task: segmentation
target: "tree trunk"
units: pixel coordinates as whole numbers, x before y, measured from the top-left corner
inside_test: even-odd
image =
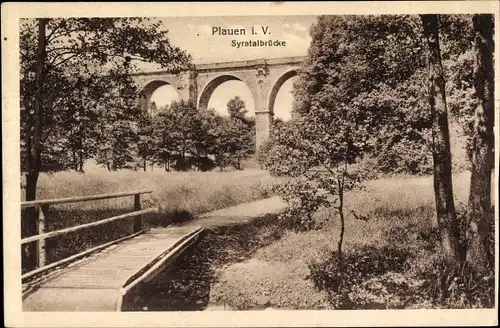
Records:
[[[40,19],[38,23],[39,30],[38,41],[38,50],[36,66],[36,90],[34,106],[33,123],[33,134],[31,146],[29,150],[29,162],[26,190],[26,201],[36,200],[36,192],[37,182],[41,166],[41,133],[42,129],[41,122],[41,118],[43,110],[43,72],[45,60],[45,33],[46,19]]]
[[[79,156],[79,171],[82,172],[83,172],[83,156],[82,151],[80,151]]]
[[[76,152],[73,148],[72,153],[72,165],[74,170],[77,171],[78,171],[78,163],[76,153]]]
[[[344,271],[342,251],[343,241],[345,230],[345,219],[343,209],[344,202],[343,191],[344,188],[343,183],[339,181],[339,190],[338,194],[339,200],[339,204],[338,208],[341,226],[340,228],[340,232],[338,244],[338,252],[339,268],[338,266],[339,274],[339,283],[337,287],[337,292],[341,292],[343,285],[343,277]]]
[[[452,258],[461,264],[465,258],[465,252],[460,240],[460,231],[455,210],[453,194],[451,164],[451,157],[447,111],[445,91],[445,84],[440,52],[438,19],[437,15],[421,15],[424,33],[428,46],[429,74],[429,99],[432,121],[433,153],[434,183],[434,188],[436,211],[441,240],[442,247],[445,254],[448,258]]]
[[[181,169],[182,171],[186,171],[185,155],[186,149],[185,151],[185,147],[184,145],[182,150],[181,157]]]
[[[46,24],[46,19],[38,19],[38,26],[39,31],[38,38],[38,45],[36,67],[36,90],[34,104],[32,139],[28,152],[28,164],[26,180],[26,201],[31,201],[36,199],[37,183],[41,167],[41,136],[42,126],[41,119],[43,111],[43,98],[44,68],[46,52],[46,38],[45,34]],[[38,212],[36,208],[28,208],[25,213],[22,233],[24,237],[36,234],[38,229]],[[31,268],[36,267],[36,253],[37,251],[35,243],[31,243],[25,247],[26,257],[24,264]]]
[[[143,161],[143,169],[145,173],[147,170],[147,163],[145,158]]]
[[[490,253],[491,243],[489,237],[490,226],[493,222],[493,214],[491,210],[491,177],[494,158],[493,154],[494,144],[493,126],[494,122],[494,79],[493,56],[493,16],[483,14],[473,16],[473,26],[475,34],[475,53],[476,57],[475,68],[475,87],[478,103],[474,118],[474,131],[471,164],[471,178],[468,205],[467,247],[467,262],[478,271],[484,271],[494,264],[494,255]]]

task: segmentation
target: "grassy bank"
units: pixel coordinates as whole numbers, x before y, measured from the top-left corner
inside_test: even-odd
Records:
[[[259,170],[249,170],[226,172],[169,172],[159,169],[151,172],[133,171],[108,172],[103,170],[97,170],[84,174],[79,174],[72,172],[62,172],[52,175],[43,175],[39,178],[37,199],[47,199],[142,190],[153,190],[152,194],[142,196],[142,208],[157,207],[161,210],[158,214],[147,216],[146,224],[163,226],[191,219],[198,214],[204,213],[242,203],[264,198],[270,195],[270,186],[275,181],[267,172]],[[129,197],[71,204],[52,206],[48,218],[48,230],[50,231],[94,221],[129,212],[133,209],[133,196]],[[111,223],[58,237],[48,240],[48,263],[52,262],[122,236],[132,231],[131,219]]]
[[[375,180],[366,184],[366,191],[348,194],[347,202],[348,210],[367,217],[369,221],[356,220],[352,214],[347,218],[344,246],[344,260],[345,268],[343,293],[336,292],[340,281],[336,251],[339,232],[338,220],[326,208],[315,214],[318,221],[329,217],[328,224],[320,230],[305,232],[285,231],[279,240],[257,249],[250,259],[238,262],[218,269],[216,282],[212,285],[211,296],[212,302],[227,305],[234,309],[244,310],[266,307],[296,309],[343,309],[418,308],[452,308],[492,306],[492,284],[472,275],[466,279],[458,277],[452,269],[443,266],[434,219],[435,212],[431,177],[415,178],[410,177]],[[465,201],[468,193],[469,174],[460,174],[453,179],[457,205]]]
[[[114,172],[100,171],[95,171],[84,174],[79,174],[72,172],[62,172],[52,175],[41,175],[38,184],[37,199],[44,199],[121,192],[139,190],[153,190],[152,194],[144,196],[144,200],[149,204],[160,207],[162,212],[185,211],[197,214],[261,198],[267,194],[267,188],[273,180],[267,172],[259,170],[249,170],[226,172],[166,172],[159,169],[152,172],[132,171],[118,171]],[[131,202],[127,199],[120,198],[108,201],[104,206],[117,207],[130,206]],[[91,202],[78,204],[82,208],[95,208]]]

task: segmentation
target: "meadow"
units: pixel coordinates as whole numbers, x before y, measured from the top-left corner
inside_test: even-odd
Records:
[[[320,209],[313,217],[325,223],[321,228],[304,232],[295,231],[289,223],[275,215],[257,218],[249,223],[207,230],[199,243],[155,283],[147,287],[136,310],[187,310],[211,307],[238,310],[269,308],[290,309],[388,309],[411,308],[469,308],[494,306],[494,278],[460,274],[444,264],[436,225],[432,177],[399,176],[379,178],[365,183],[366,190],[347,193],[346,198],[347,216],[343,250],[345,268],[342,293],[337,292],[339,280],[337,245],[339,230],[338,218],[327,208]],[[147,226],[164,226],[193,219],[198,214],[270,196],[273,184],[280,182],[263,170],[249,169],[244,171],[210,172],[120,171],[116,172],[94,171],[84,174],[65,172],[40,178],[38,199],[151,189],[154,193],[144,196],[143,207],[159,207],[160,213],[144,218]],[[49,263],[133,232],[131,221],[125,220],[55,238],[48,243]],[[49,230],[85,223],[130,211],[133,205],[132,197],[117,199],[55,206],[50,213]],[[469,190],[470,173],[454,173],[454,194],[458,214],[462,219]]]
[[[338,293],[339,278],[337,248],[339,229],[338,218],[327,209],[322,209],[314,215],[317,220],[328,220],[321,229],[302,232],[284,229],[276,220],[255,228],[248,240],[263,240],[260,246],[251,246],[251,255],[218,268],[211,288],[210,303],[238,310],[244,310],[270,307],[284,309],[340,309],[455,308],[486,307],[494,306],[494,278],[460,275],[443,264],[436,226],[432,177],[397,177],[367,181],[365,191],[350,193],[347,198],[348,211],[352,214],[347,218],[343,250],[345,272],[342,293]],[[463,203],[467,200],[470,175],[466,172],[454,176],[454,189],[459,218],[463,213]],[[368,221],[356,220],[354,214],[365,216]]]
[[[152,190],[152,194],[141,195],[142,208],[155,207],[159,209],[158,213],[144,216],[144,225],[149,226],[164,226],[193,219],[199,214],[267,197],[275,180],[267,172],[254,169],[225,172],[167,172],[162,169],[156,169],[152,171],[130,171],[126,170],[111,172],[101,169],[93,169],[84,174],[72,172],[60,172],[51,175],[42,174],[38,180],[37,199],[49,199],[133,191]],[[120,198],[51,206],[48,218],[48,232],[90,222],[133,211],[133,196]],[[84,250],[124,236],[132,232],[132,219],[118,221],[53,238],[48,241],[48,264]]]

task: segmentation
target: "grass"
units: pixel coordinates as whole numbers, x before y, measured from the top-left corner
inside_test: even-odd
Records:
[[[167,172],[161,169],[150,171],[125,171],[109,172],[102,170],[91,170],[85,174],[79,174],[72,172],[62,172],[51,175],[41,174],[38,184],[37,199],[48,199],[142,190],[153,190],[152,194],[141,195],[142,208],[156,207],[160,210],[158,214],[148,216],[144,223],[150,226],[162,226],[193,219],[196,215],[231,206],[264,198],[270,195],[270,187],[275,181],[267,172],[253,169],[228,172]],[[133,196],[121,198],[52,206],[48,218],[48,231],[56,230],[99,220],[133,211]],[[48,263],[53,262],[92,247],[118,238],[132,232],[132,218],[80,231],[51,239],[48,243]]]
[[[159,206],[162,212],[169,212],[182,210],[197,214],[207,212],[224,207],[261,198],[268,193],[267,187],[273,180],[266,171],[256,170],[249,170],[226,172],[168,172],[158,169],[152,172],[134,171],[118,171],[114,172],[100,171],[95,171],[84,174],[79,174],[72,172],[61,172],[54,175],[41,175],[38,185],[37,199],[43,199],[111,193],[140,190],[153,190],[152,194],[142,196],[147,205]],[[132,206],[130,200],[120,198],[110,201],[108,205],[113,207]],[[79,204],[83,208],[91,208],[95,207],[89,202]]]
[[[338,219],[325,208],[315,214],[317,220],[329,219],[323,229],[304,232],[285,231],[278,240],[255,251],[249,260],[232,264],[219,270],[217,280],[211,290],[213,300],[239,310],[259,308],[263,303],[273,308],[302,309],[329,309],[342,308],[346,309],[479,307],[492,306],[491,285],[480,284],[471,288],[471,280],[454,279],[453,272],[447,272],[441,265],[440,251],[434,219],[435,211],[431,177],[397,177],[366,182],[366,191],[350,193],[346,200],[348,210],[369,218],[367,222],[356,220],[352,214],[346,219],[346,231],[344,239],[344,254],[346,270],[343,293],[338,293],[338,264],[336,251],[339,232]],[[467,172],[454,176],[454,190],[457,203],[466,202],[470,177]],[[451,291],[454,295],[441,293],[444,289]],[[443,282],[443,271],[450,275]],[[266,230],[262,230],[261,234],[267,234]]]

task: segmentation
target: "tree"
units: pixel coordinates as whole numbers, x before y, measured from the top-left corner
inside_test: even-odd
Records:
[[[218,166],[221,172],[228,166],[233,162],[235,145],[232,139],[233,135],[235,134],[233,122],[229,119],[218,115],[214,120],[215,124],[213,129],[214,141],[211,146],[209,150],[213,154],[215,161],[215,165]]]
[[[243,100],[242,100],[237,96],[227,103],[227,110],[229,114],[229,123],[225,125],[228,130],[226,136],[229,140],[227,142],[231,149],[227,149],[227,150],[232,158],[231,160],[236,169],[241,170],[241,160],[242,160],[248,157],[253,153],[255,146],[254,137],[255,133],[254,129],[255,125],[255,121],[245,117],[247,111],[246,106]]]
[[[151,113],[154,113],[151,111],[149,112],[141,112],[140,116],[138,129],[137,154],[141,161],[142,166],[144,171],[148,170],[147,169],[147,162],[153,158],[155,150],[155,138],[153,121]]]
[[[115,83],[115,88],[110,88],[107,96],[99,106],[99,115],[100,119],[96,126],[98,133],[96,161],[104,166],[113,171],[119,169],[135,167],[134,163],[137,152],[137,146],[139,129],[138,124],[141,118],[141,109],[137,100],[138,91],[132,80],[127,68],[120,68],[115,71],[111,71],[109,75],[109,80]]]
[[[241,121],[245,121],[245,115],[246,115],[248,111],[247,112],[246,106],[243,100],[238,96],[237,96],[227,102],[227,110],[228,112],[230,117],[241,120]]]
[[[152,117],[156,116],[158,113],[159,109],[155,101],[152,101],[149,106],[148,111],[149,116]]]
[[[73,122],[64,121],[63,116],[68,106],[67,99],[75,99],[75,93],[86,90],[89,81],[99,76],[108,74],[110,68],[117,69],[125,64],[132,69],[137,61],[155,62],[161,64],[165,69],[175,70],[189,62],[189,56],[178,48],[171,45],[167,37],[167,31],[161,29],[161,23],[142,24],[150,19],[134,18],[60,18],[37,20],[28,19],[22,21],[20,34],[21,74],[21,90],[22,130],[23,142],[22,167],[27,172],[26,187],[28,201],[36,198],[36,185],[40,171],[65,169],[69,166],[66,160],[69,156],[59,156],[65,153],[71,153],[78,144],[86,144],[74,139],[69,143],[66,131],[74,127]],[[89,98],[100,101],[100,94],[89,94]],[[75,132],[73,136],[87,137],[86,133]],[[50,162],[60,162],[57,167],[51,167]],[[78,122],[81,128],[90,124]],[[78,75],[76,84],[71,75]],[[90,108],[95,104],[90,101],[86,108]],[[84,112],[80,117],[92,117]],[[35,75],[38,87],[34,87]],[[39,74],[33,74],[36,67]],[[105,84],[103,90],[111,84]],[[119,73],[111,76],[120,77]],[[97,79],[102,82],[107,79]],[[58,141],[59,136],[64,136]]]
[[[195,164],[198,170],[204,171],[213,168],[213,162],[207,157],[216,142],[216,130],[218,114],[212,109],[202,111],[198,110],[192,119],[192,128],[194,132],[194,149],[193,151]]]
[[[32,200],[36,198],[36,186],[41,166],[41,135],[42,129],[41,122],[43,94],[44,81],[43,80],[45,55],[45,30],[47,22],[44,18],[38,21],[38,47],[35,65],[35,93],[33,109],[32,128],[32,136],[26,132],[27,140],[26,146],[28,152],[28,171],[26,177],[26,200]],[[31,207],[27,212],[23,225],[24,235],[31,235],[36,234],[38,224],[36,219],[37,211]],[[29,266],[34,266],[34,255],[37,250],[35,248],[36,244],[32,243],[25,248],[28,256],[32,257]]]
[[[294,114],[289,122],[277,124],[271,134],[268,145],[263,148],[266,154],[262,159],[263,164],[274,175],[294,178],[281,186],[278,191],[291,207],[284,217],[295,221],[298,226],[306,229],[315,226],[312,215],[321,206],[330,207],[340,220],[340,228],[337,249],[339,268],[338,291],[343,287],[343,246],[346,216],[345,209],[345,193],[350,190],[361,188],[365,175],[363,167],[358,165],[363,156],[370,148],[370,139],[372,135],[372,123],[377,121],[378,110],[371,101],[362,101],[372,91],[378,91],[369,76],[370,72],[376,77],[376,67],[381,67],[383,63],[376,60],[385,58],[383,53],[377,54],[376,58],[370,58],[372,49],[360,53],[351,43],[357,45],[353,40],[366,40],[357,33],[361,31],[370,31],[369,25],[384,25],[380,18],[348,17],[320,17],[311,29],[312,42],[308,52],[308,57],[294,84]]]
[[[451,165],[445,101],[443,71],[440,60],[437,24],[423,25],[418,16],[402,15],[398,16],[364,16],[320,17],[310,30],[312,39],[307,59],[294,86],[294,113],[296,117],[289,122],[273,130],[263,161],[273,174],[291,176],[309,184],[308,188],[291,187],[284,190],[285,197],[295,199],[293,207],[313,211],[322,200],[314,190],[319,188],[327,191],[337,202],[333,205],[343,226],[342,199],[346,190],[359,187],[366,177],[362,161],[366,155],[374,158],[378,169],[394,172],[426,173],[435,167],[439,224],[443,233],[444,245],[460,255],[459,232],[454,212],[453,195],[451,185]],[[466,43],[448,42],[449,54],[463,51]],[[429,73],[432,99],[426,98],[425,85]],[[432,40],[426,49],[422,43],[422,36]],[[309,189],[313,190],[306,198],[303,191]],[[342,248],[340,243],[339,248],[340,257]],[[427,57],[431,65],[428,69]]]
[[[430,108],[432,119],[432,133],[433,141],[432,146],[434,173],[434,191],[437,217],[440,233],[442,247],[445,254],[459,263],[462,263],[465,258],[465,254],[463,246],[460,241],[461,234],[455,210],[452,183],[451,158],[447,108],[446,103],[445,84],[439,44],[439,32],[438,19],[437,15],[421,15],[424,34],[427,41],[429,68],[429,89],[428,93]]]
[[[20,37],[21,89],[21,168],[26,174],[26,201],[35,200],[39,173],[45,171],[56,171],[74,167],[95,151],[89,147],[99,135],[85,132],[102,118],[97,115],[90,115],[93,106],[102,101],[101,95],[114,96],[108,89],[114,78],[122,79],[124,74],[108,74],[125,66],[132,69],[137,61],[155,62],[170,70],[175,70],[189,62],[190,57],[178,48],[171,45],[167,37],[167,31],[162,30],[160,23],[143,24],[150,19],[134,18],[55,18],[53,19],[25,19],[21,20]],[[36,223],[36,213],[28,210],[27,226],[35,227]],[[72,108],[74,99],[85,99]],[[32,234],[31,228],[26,228],[23,233]],[[89,88],[89,83],[98,83],[100,85]],[[76,116],[68,115],[68,110],[72,111]],[[132,86],[132,80],[128,79],[127,85]]]
[[[475,35],[475,41],[474,45],[475,57],[474,73],[475,79],[475,88],[477,99],[477,105],[475,110],[471,160],[471,177],[468,209],[467,260],[476,270],[483,271],[494,266],[494,255],[491,251],[490,231],[493,221],[493,214],[491,210],[491,177],[494,160],[493,152],[494,148],[494,137],[493,133],[494,117],[494,79],[493,56],[493,15],[473,15],[473,27]]]
[[[206,157],[206,151],[208,139],[208,130],[210,126],[211,118],[211,113],[199,111],[192,103],[181,100],[182,101],[172,103],[161,110],[157,117],[156,130],[157,139],[161,140],[156,149],[158,156],[164,160],[176,159],[175,165],[177,169],[185,171],[189,169],[194,160],[194,164],[198,165],[199,157]]]
[[[175,150],[175,145],[173,144],[171,135],[173,127],[173,123],[169,114],[168,106],[164,106],[166,107],[160,109],[157,115],[152,116],[153,134],[153,141],[152,145],[153,149],[152,162],[161,165],[163,165],[166,171],[170,171],[170,164],[172,157],[173,153]]]

